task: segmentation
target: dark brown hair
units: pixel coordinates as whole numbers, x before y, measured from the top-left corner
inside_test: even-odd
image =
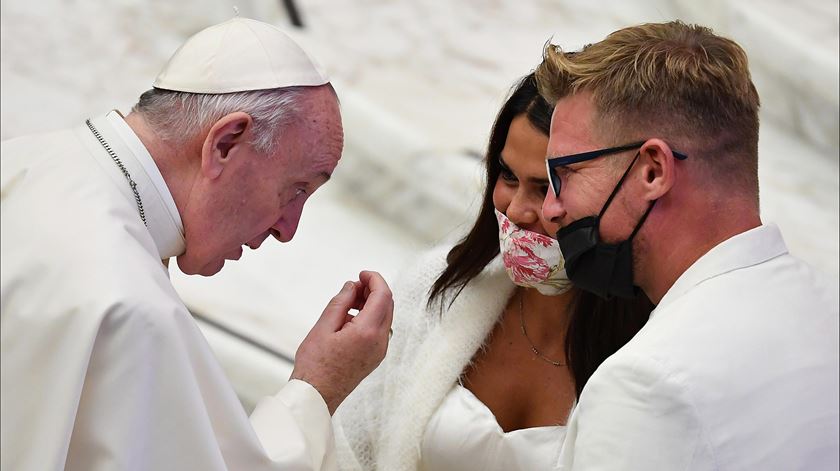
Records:
[[[501,171],[499,160],[511,123],[515,117],[525,114],[531,124],[545,135],[549,135],[551,117],[553,108],[539,95],[534,73],[523,78],[515,87],[498,114],[493,126],[485,159],[486,185],[481,208],[476,221],[469,233],[451,249],[447,257],[447,266],[437,279],[430,290],[427,304],[430,308],[438,303],[442,309],[456,298],[468,283],[478,275],[499,253],[498,224],[494,215],[493,190]],[[566,359],[574,379],[578,398],[586,382],[601,362],[620,348],[644,325],[653,306],[643,293],[633,300],[603,300],[592,294],[577,289],[570,310],[571,317],[566,336]]]

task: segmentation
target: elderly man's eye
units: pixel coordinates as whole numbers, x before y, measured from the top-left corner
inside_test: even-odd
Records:
[[[287,205],[294,203],[299,198],[303,195],[307,195],[307,191],[306,189],[301,187],[302,188],[296,188],[292,196],[287,198],[282,204],[284,207]]]

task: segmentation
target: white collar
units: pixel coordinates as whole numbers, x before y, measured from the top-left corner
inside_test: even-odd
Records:
[[[154,160],[148,151],[118,111],[114,110],[107,114],[104,118],[92,119],[101,134],[120,159],[135,182],[142,201],[147,227],[158,250],[160,258],[164,260],[182,254],[185,250],[185,242],[183,224],[175,202]],[[121,190],[134,202],[133,192],[124,178],[120,185]]]
[[[702,282],[717,276],[734,270],[759,264],[771,259],[789,253],[780,231],[775,224],[765,224],[736,235],[722,242],[710,250],[691,265],[674,283],[651,314],[651,317],[656,313]]]

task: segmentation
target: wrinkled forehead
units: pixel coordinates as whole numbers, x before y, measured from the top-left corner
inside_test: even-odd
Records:
[[[299,139],[295,146],[291,146],[297,151],[286,162],[288,166],[287,172],[298,181],[302,181],[312,184],[322,184],[330,178],[340,159],[343,151],[343,133],[340,122],[320,122],[318,126],[312,126],[288,137]]]
[[[327,146],[343,145],[343,128],[341,112],[339,102],[337,97],[332,89],[319,87],[319,89],[308,93],[308,98],[305,103],[301,119],[301,126],[315,141],[324,142]]]
[[[315,124],[310,133],[315,135],[311,137],[312,144],[308,149],[304,149],[304,152],[309,154],[311,159],[313,159],[313,165],[320,166],[325,165],[327,166],[332,165],[328,172],[330,173],[341,157],[343,151],[344,141],[343,127],[340,114],[336,106],[334,112],[330,112]]]

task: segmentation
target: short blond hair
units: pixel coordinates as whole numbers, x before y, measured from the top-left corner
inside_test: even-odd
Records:
[[[655,137],[664,138],[680,151],[692,155],[716,173],[722,173],[727,183],[736,183],[743,189],[758,193],[757,158],[759,96],[751,80],[746,53],[735,41],[716,35],[710,28],[674,21],[666,23],[650,23],[621,29],[573,54],[566,53],[547,43],[542,62],[535,72],[541,94],[550,103],[581,91],[591,92],[596,111],[594,130],[612,145]]]

